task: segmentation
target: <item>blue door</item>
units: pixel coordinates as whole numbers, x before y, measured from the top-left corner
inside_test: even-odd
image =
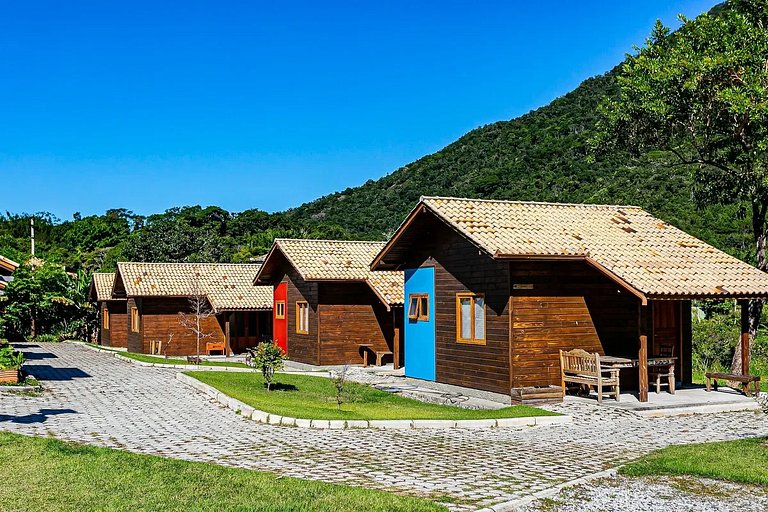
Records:
[[[405,342],[405,376],[434,381],[436,373],[435,358],[435,308],[434,299],[435,291],[434,278],[435,272],[433,267],[405,269],[405,284],[404,288],[405,296],[404,320]]]

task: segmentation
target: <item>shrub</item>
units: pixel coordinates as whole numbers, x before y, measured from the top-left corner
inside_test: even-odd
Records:
[[[346,398],[347,392],[346,387],[349,369],[349,365],[344,365],[340,370],[331,372],[331,377],[336,393],[337,410],[341,410],[342,404]]]
[[[731,361],[740,336],[739,327],[734,315],[714,313],[711,317],[693,321],[693,359],[695,370],[703,372],[730,368]]]
[[[275,372],[280,371],[284,365],[284,360],[288,358],[285,353],[281,348],[271,341],[259,344],[255,352],[253,359],[253,365],[255,369],[261,371],[268,390],[271,390],[271,386],[273,381]]]
[[[40,334],[29,340],[36,343],[41,343],[58,342],[62,341],[61,336],[57,334],[49,333],[45,334]]]
[[[18,369],[24,364],[24,357],[22,353],[14,351],[12,347],[7,345],[0,347],[0,370],[11,370]]]

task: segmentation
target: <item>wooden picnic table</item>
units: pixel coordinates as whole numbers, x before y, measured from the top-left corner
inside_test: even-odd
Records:
[[[677,357],[670,356],[668,357],[656,357],[648,358],[647,362],[647,366],[655,369],[652,376],[656,378],[656,391],[659,392],[662,384],[662,377],[668,381],[667,385],[670,393],[675,394],[675,390],[674,373]],[[640,360],[615,356],[601,356],[600,359],[601,366],[614,369],[629,368],[635,368],[639,367]]]
[[[600,361],[602,366],[614,368],[635,368],[639,366],[639,359],[634,359],[615,356],[601,356]],[[654,357],[652,358],[648,358],[648,366],[674,366],[678,357]]]

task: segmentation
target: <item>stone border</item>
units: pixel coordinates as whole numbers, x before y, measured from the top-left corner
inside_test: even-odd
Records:
[[[243,372],[253,372],[253,369],[250,368],[223,366],[193,365],[189,364],[157,363],[152,363],[141,361],[125,356],[121,352],[92,346],[82,342],[74,341],[72,343],[80,345],[87,349],[106,354],[109,354],[118,359],[135,365],[147,367],[168,368],[178,369],[186,371],[220,371]]]
[[[238,413],[244,417],[260,423],[307,428],[322,429],[363,429],[367,428],[388,429],[432,429],[455,428],[476,429],[555,425],[568,424],[572,422],[572,416],[537,416],[514,418],[486,419],[470,420],[315,420],[286,417],[258,410],[221,392],[215,388],[183,373],[176,373],[176,379],[205,394],[222,405]]]
[[[8,393],[10,394],[14,393],[29,392],[39,392],[43,391],[43,387],[41,385],[35,386],[26,385],[18,386],[8,385],[0,386],[0,394],[4,393]]]

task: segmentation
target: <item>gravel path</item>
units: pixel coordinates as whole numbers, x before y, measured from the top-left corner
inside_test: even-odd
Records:
[[[39,436],[53,435],[58,438],[182,459],[270,471],[289,476],[381,489],[403,494],[450,497],[456,510],[470,510],[516,499],[567,481],[607,469],[666,445],[734,439],[768,434],[768,422],[762,413],[746,412],[665,418],[642,418],[630,412],[584,403],[567,402],[552,408],[574,416],[573,424],[545,427],[474,430],[461,429],[392,431],[382,430],[315,430],[265,425],[245,419],[174,379],[176,370],[137,366],[75,344],[24,345],[30,371],[42,380],[47,390],[40,396],[0,396],[0,430]]]
[[[653,477],[631,478],[618,476],[563,490],[558,495],[535,502],[521,510],[525,512],[635,512],[639,511],[650,512],[765,512],[768,508],[768,489],[761,487],[741,485],[712,480],[689,477]]]

